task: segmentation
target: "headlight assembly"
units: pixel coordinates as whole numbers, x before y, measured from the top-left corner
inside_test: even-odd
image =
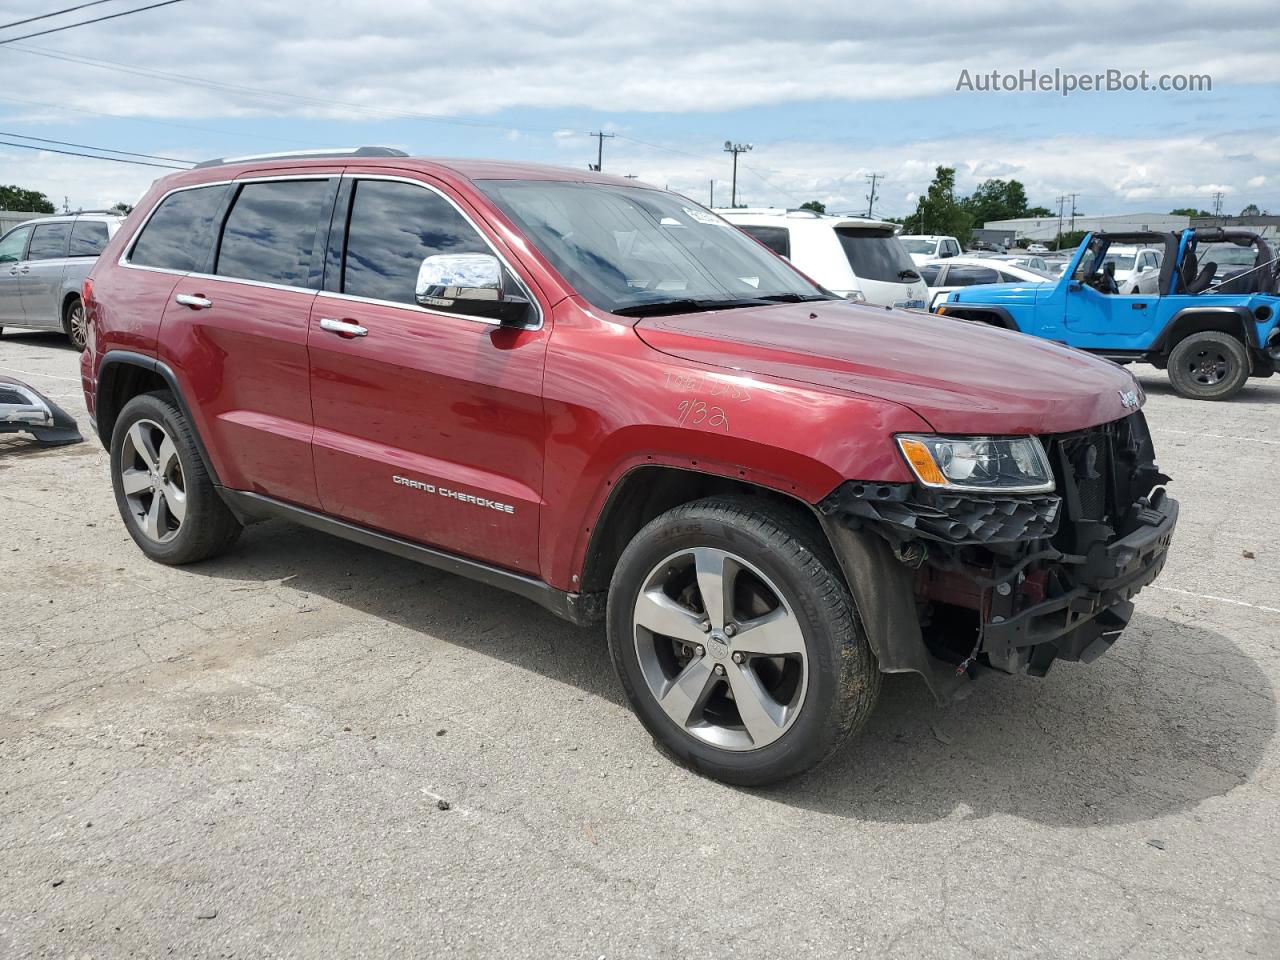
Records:
[[[901,451],[920,483],[928,487],[977,492],[1008,493],[1043,493],[1054,490],[1053,474],[1043,447],[1037,437],[998,438],[994,437],[944,437],[928,435],[898,435],[896,439]]]

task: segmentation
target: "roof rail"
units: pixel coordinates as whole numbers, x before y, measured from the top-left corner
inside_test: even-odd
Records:
[[[197,163],[193,169],[198,169],[234,163],[283,159],[289,160],[302,159],[346,157],[406,157],[410,154],[398,149],[379,146],[361,146],[357,147],[314,150],[288,151],[234,157],[216,158]]]

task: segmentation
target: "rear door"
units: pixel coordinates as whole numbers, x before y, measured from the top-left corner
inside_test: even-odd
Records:
[[[337,183],[336,173],[305,176],[244,179],[233,183],[225,215],[221,216],[210,265],[179,279],[166,310],[160,340],[160,356],[188,378],[194,406],[199,407],[204,442],[216,452],[221,483],[235,489],[257,492],[310,508],[319,507],[312,456],[312,417],[306,339],[311,307],[320,284],[324,244]]]
[[[70,221],[36,224],[33,229],[26,262],[20,271],[20,286],[25,326],[62,329],[61,302],[62,281],[67,262],[67,253],[72,225]]]
[[[21,285],[22,271],[26,264],[25,259],[32,228],[28,226],[21,226],[8,233],[0,242],[0,324],[7,323],[22,325],[25,319],[21,295]]]
[[[335,211],[324,289],[313,307],[309,338],[317,484],[325,511],[354,522],[510,569],[536,573],[544,446],[542,381],[547,339],[540,306],[528,328],[504,328],[483,317],[420,307],[414,295],[418,270],[425,257],[443,253],[494,253],[505,263],[510,283],[517,283],[505,248],[482,233],[462,204],[436,185],[413,179],[356,176],[345,180]],[[364,331],[356,336],[336,331],[335,321]],[[524,293],[537,303],[533,290],[521,282]]]

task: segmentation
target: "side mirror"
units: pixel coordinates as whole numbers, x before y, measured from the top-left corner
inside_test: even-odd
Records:
[[[415,287],[415,300],[420,306],[497,320],[502,326],[519,326],[525,322],[531,304],[524,297],[504,295],[503,286],[503,269],[498,259],[491,254],[468,253],[464,254],[437,254],[425,258],[420,267]]]

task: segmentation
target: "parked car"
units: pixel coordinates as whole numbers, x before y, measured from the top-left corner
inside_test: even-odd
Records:
[[[96,212],[38,218],[24,222],[0,237],[0,333],[6,327],[63,330],[78,351],[85,348],[85,316],[81,298],[81,287],[97,257],[124,220],[119,215]]]
[[[1046,270],[1052,277],[1060,277],[1070,264],[1073,256],[1053,254],[1044,258],[1046,266]]]
[[[970,243],[966,252],[971,254],[980,253],[1003,254],[1007,253],[1007,246],[997,242],[978,239],[974,239]]]
[[[126,529],[145,555],[165,564],[191,563],[224,552],[251,520],[276,516],[521,594],[575,623],[605,622],[610,654],[627,698],[650,734],[693,768],[734,783],[764,783],[803,771],[827,756],[868,718],[884,672],[916,671],[944,702],[984,670],[1042,675],[1055,660],[1091,662],[1119,637],[1137,592],[1160,572],[1179,512],[1155,466],[1138,383],[1121,367],[1038,339],[840,300],[709,210],[672,193],[598,173],[477,160],[428,161],[379,147],[350,152],[208,164],[158,180],[104,252],[84,288],[93,334],[81,362],[86,404],[109,455],[114,494]]]
[[[1262,238],[1248,231],[1212,228],[1170,233],[1093,233],[1085,237],[1063,276],[1049,290],[1009,284],[953,291],[935,308],[938,313],[1034,334],[1102,355],[1119,363],[1146,362],[1167,370],[1172,386],[1182,396],[1206,400],[1226,400],[1240,391],[1250,377],[1271,377],[1280,362],[1280,278],[1273,253]],[[1108,258],[1114,246],[1160,244],[1163,250],[1156,294],[1122,295],[1116,279],[1116,260]],[[1215,289],[1212,285],[1217,263],[1199,261],[1198,247],[1223,241],[1253,249],[1256,267]]]
[[[1141,293],[1153,295],[1158,293],[1161,256],[1161,248],[1118,245],[1110,245],[1107,250],[1105,263],[1114,264],[1114,277],[1121,294]]]
[[[911,259],[894,233],[895,224],[865,218],[825,216],[806,209],[787,210],[738,208],[717,211],[728,221],[793,263],[806,274],[828,289],[850,300],[882,306],[925,309],[925,287]]]
[[[929,310],[935,310],[938,304],[945,300],[951,291],[966,287],[990,284],[1041,284],[1052,281],[1050,276],[1016,264],[1004,262],[994,257],[984,258],[966,256],[925,264],[920,269],[928,288]]]
[[[1007,253],[1001,254],[995,253],[985,255],[982,259],[1021,267],[1047,274],[1049,271],[1047,261],[1039,255]]]
[[[1035,242],[1027,245],[1026,249],[1027,253],[1044,255],[1050,252],[1048,247],[1041,243]]]
[[[899,239],[915,263],[922,264],[935,259],[944,259],[961,255],[962,251],[959,241],[954,236],[932,235],[900,235]]]

